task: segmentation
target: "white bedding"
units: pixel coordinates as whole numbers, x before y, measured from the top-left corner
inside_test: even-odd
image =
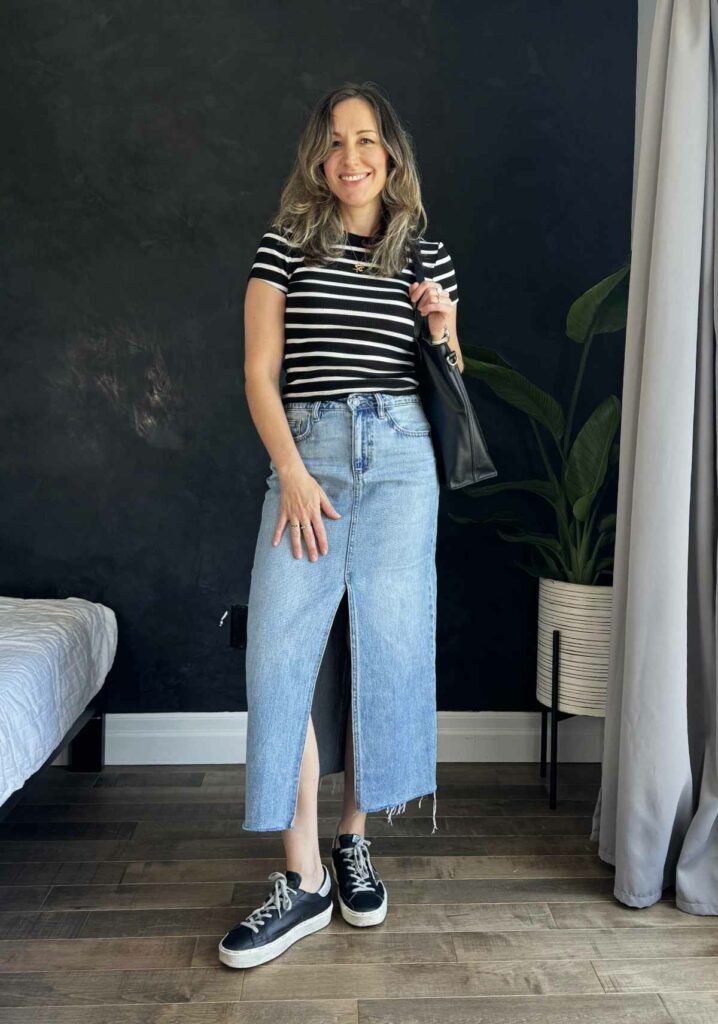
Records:
[[[25,599],[0,597],[0,805],[32,775],[39,769],[92,698],[101,688],[114,659],[117,645],[117,624],[114,612],[104,605],[77,598],[57,599]]]

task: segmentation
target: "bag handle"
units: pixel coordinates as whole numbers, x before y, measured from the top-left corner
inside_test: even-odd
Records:
[[[442,346],[451,351],[447,341],[435,342],[431,339],[428,322],[428,318],[419,312],[418,307],[414,307],[414,335],[417,343],[423,339],[426,344],[439,351],[443,351]],[[416,239],[411,238],[408,243],[412,258],[414,275],[417,282],[425,281],[426,276],[420,248]]]
[[[410,238],[408,243],[412,259],[413,269],[415,280],[420,283],[426,279],[420,248],[416,239]],[[419,312],[418,306],[414,306],[414,334],[417,341],[425,334],[428,334],[428,322],[424,331],[425,316]]]

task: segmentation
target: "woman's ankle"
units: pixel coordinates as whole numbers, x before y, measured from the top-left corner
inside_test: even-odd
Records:
[[[299,868],[288,868],[288,870],[296,870],[301,876],[301,887],[304,891],[311,892],[316,892],[320,887],[324,880],[324,868],[321,862],[318,868],[308,868],[303,871]]]
[[[365,838],[365,820],[359,821],[355,820],[354,822],[344,823],[340,822],[336,829],[335,836],[332,844],[332,848],[338,847],[338,836],[344,834],[357,834],[361,836],[361,838]]]
[[[323,875],[323,864],[319,849],[305,851],[299,850],[297,851],[285,850],[285,862],[287,870],[292,870],[301,874],[303,880],[309,879],[314,880],[319,879],[320,883]]]

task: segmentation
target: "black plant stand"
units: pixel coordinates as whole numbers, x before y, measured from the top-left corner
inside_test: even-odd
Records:
[[[558,711],[559,697],[560,630],[554,628],[553,633],[552,656],[552,684],[551,705],[550,709],[544,706],[541,712],[541,753],[540,774],[541,778],[546,778],[547,724],[549,709],[551,717],[551,768],[549,780],[549,809],[556,809],[557,803],[557,774],[558,722],[566,718],[576,717],[573,713],[562,712]]]

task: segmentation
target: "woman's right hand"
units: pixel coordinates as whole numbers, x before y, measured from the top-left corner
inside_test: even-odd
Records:
[[[341,514],[335,510],[325,492],[314,477],[307,471],[305,465],[294,465],[279,475],[280,489],[280,512],[272,542],[273,546],[278,545],[285,527],[288,523],[293,554],[295,558],[302,558],[301,536],[303,536],[311,562],[318,559],[317,548],[325,556],[328,550],[328,545],[321,513],[323,511],[332,518],[341,518]]]

